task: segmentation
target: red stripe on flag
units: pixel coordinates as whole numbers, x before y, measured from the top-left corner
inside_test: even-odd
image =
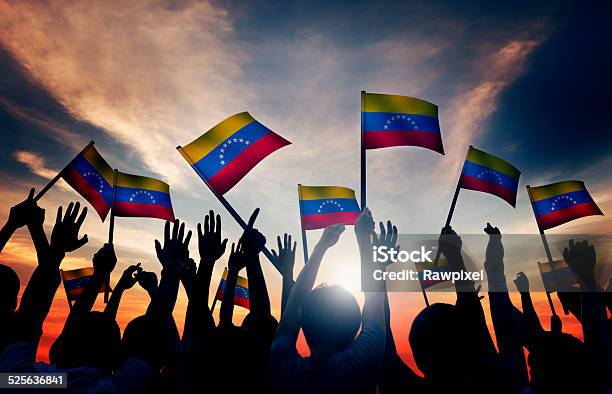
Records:
[[[398,146],[416,146],[426,148],[444,154],[441,137],[441,133],[416,131],[366,131],[364,133],[363,144],[365,149],[374,149]]]
[[[278,149],[291,143],[275,133],[271,132],[259,139],[251,145],[208,180],[209,185],[219,194],[223,194],[230,190],[235,185],[255,166],[266,157]]]
[[[77,171],[73,167],[69,167],[63,174],[62,176],[67,183],[72,187],[83,197],[89,202],[99,215],[103,222],[111,207],[106,202],[98,191]]]
[[[144,217],[157,218],[169,221],[174,221],[175,219],[173,211],[171,207],[155,204],[150,204],[127,202],[115,202],[114,211],[116,216],[131,217]]]
[[[463,188],[487,193],[495,195],[505,200],[514,207],[516,203],[516,191],[511,190],[506,188],[501,185],[493,183],[488,182],[478,178],[463,174],[460,181],[460,187]]]
[[[336,212],[334,213],[315,214],[303,215],[302,218],[302,225],[305,230],[310,230],[324,228],[331,225],[340,223],[349,225],[353,225],[358,217],[360,212]]]
[[[565,223],[582,217],[596,215],[603,215],[602,212],[594,202],[588,202],[586,203],[578,204],[558,210],[542,215],[536,217],[540,229],[544,230],[552,228]]]
[[[248,298],[244,298],[237,295],[235,295],[234,298],[234,304],[242,307],[248,309],[250,309],[250,305],[249,300]],[[216,299],[222,301],[224,292],[222,289],[218,289],[218,290],[216,294]]]

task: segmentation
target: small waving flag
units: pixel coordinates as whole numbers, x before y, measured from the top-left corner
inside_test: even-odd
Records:
[[[603,214],[592,198],[583,182],[579,181],[564,181],[556,183],[537,187],[528,187],[528,191],[538,226],[542,230],[546,230],[576,219],[587,216]]]
[[[276,150],[291,143],[256,121],[247,111],[230,117],[221,122],[200,137],[189,144],[179,149],[185,158],[203,180],[218,194],[222,195],[228,191],[235,185],[254,167],[262,160]]]
[[[496,195],[515,207],[518,183],[521,172],[515,167],[506,161],[470,146],[459,183],[459,187],[491,194]]]
[[[117,172],[115,199],[113,208],[115,216],[134,217],[144,217],[157,218],[170,221],[175,219],[172,207],[169,191],[169,185],[159,179],[133,175]]]
[[[324,228],[330,225],[337,224],[342,224],[353,225],[360,213],[360,209],[355,196],[355,191],[346,187],[334,186],[306,186],[298,185],[298,189],[302,226],[304,230],[310,230]]]
[[[60,270],[62,280],[69,303],[75,300],[81,295],[84,290],[94,279],[94,267],[87,267],[73,270]],[[103,284],[99,292],[104,292],[105,288]]]
[[[80,152],[62,172],[62,178],[92,205],[103,221],[104,221],[112,205],[113,187],[113,170],[102,157],[91,142],[84,150]]]
[[[250,308],[249,300],[248,281],[245,277],[238,276],[234,296],[234,304],[242,307],[248,309]],[[225,268],[215,297],[217,300],[222,301],[224,292],[226,287],[228,273],[228,269]]]
[[[558,260],[553,262],[553,264],[547,262],[543,263],[537,262],[538,266],[546,291],[550,293],[568,288],[569,287],[578,287],[580,283],[573,271],[563,260]]]
[[[374,149],[398,146],[416,146],[426,148],[444,154],[438,116],[438,107],[434,104],[421,99],[404,96],[370,93],[363,93],[362,121],[363,137],[363,145],[365,149]]]

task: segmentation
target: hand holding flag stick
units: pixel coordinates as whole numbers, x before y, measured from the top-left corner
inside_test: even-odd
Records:
[[[542,186],[534,187],[526,186],[548,261],[551,272],[555,283],[560,284],[559,272],[558,274],[544,230],[549,229],[573,220],[583,217],[593,215],[603,215],[602,211],[598,207],[588,192],[583,182],[579,181],[564,181]],[[547,297],[554,316],[556,314],[550,293],[547,288]]]
[[[227,118],[199,137],[184,147],[178,145],[177,149],[188,163],[235,220],[246,231],[248,226],[223,195],[239,182],[248,172],[267,156],[290,143],[256,120],[246,111]],[[262,251],[280,273],[280,268],[274,257],[264,245]]]

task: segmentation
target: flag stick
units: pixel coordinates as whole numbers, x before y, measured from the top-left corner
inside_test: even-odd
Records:
[[[108,242],[109,245],[113,245],[114,228],[115,216],[115,208],[114,208],[116,196],[116,187],[118,172],[115,168],[113,175],[113,194],[110,215],[109,229]],[[110,274],[106,281],[104,291],[104,303],[108,303],[109,298],[110,278]]]
[[[366,152],[364,148],[364,130],[365,116],[364,112],[365,102],[365,96],[366,92],[364,89],[361,93],[361,136],[360,151],[361,159],[360,157],[361,165],[361,210],[365,209],[366,205]]]
[[[93,140],[87,144],[85,148],[80,151],[61,171],[52,179],[49,182],[42,190],[40,190],[38,194],[34,197],[34,201],[36,202],[41,198],[42,198],[45,193],[61,178],[65,169],[69,167],[72,163],[76,157],[77,157],[86,150],[94,144]]]
[[[226,209],[238,224],[245,230],[247,229],[247,225],[241,217],[224,197],[216,192],[209,184],[204,176],[194,164],[194,163],[181,146],[178,146],[177,149],[194,170],[215,196],[221,203]],[[283,273],[282,272],[276,261],[271,253],[267,247],[263,244],[262,251],[263,253],[278,271],[279,273]]]
[[[302,219],[303,215],[301,201],[302,203],[302,194],[301,189],[302,185],[298,183],[298,198],[299,202],[300,220],[302,239],[304,258],[304,265],[308,261],[309,255],[307,241],[307,235],[305,229],[304,230]]]
[[[461,188],[460,189],[460,185],[461,179],[465,169],[465,160],[458,180],[452,201],[450,207],[444,227],[450,226],[451,221]],[[434,266],[437,266],[440,258],[441,252],[440,248],[438,247],[434,261]],[[466,161],[469,154],[473,147],[471,144],[466,155]]]
[[[554,264],[548,242],[543,229],[539,230],[544,247],[551,269],[555,283],[558,287],[559,282],[557,277]],[[550,292],[546,291],[548,302],[553,316],[557,315],[552,299]],[[526,185],[527,191],[530,199],[530,203],[532,200],[533,202],[531,189],[529,185]],[[531,203],[534,212],[534,216],[536,215],[535,208]]]
[[[429,307],[430,305],[429,303],[427,294],[424,287],[423,286],[422,281],[420,275],[419,278],[419,282],[421,290],[424,300],[426,307]]]

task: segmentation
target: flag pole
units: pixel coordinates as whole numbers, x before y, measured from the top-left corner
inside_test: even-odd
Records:
[[[361,210],[365,209],[366,205],[366,153],[364,147],[364,130],[365,116],[364,112],[365,104],[365,99],[366,91],[362,89],[361,94],[361,127],[360,152],[361,174],[361,187],[360,191],[361,195]]]
[[[113,194],[110,215],[109,229],[108,242],[109,245],[113,245],[114,232],[115,214],[115,210],[114,205],[115,207],[116,193],[116,186],[118,174],[118,170],[114,168],[113,177]],[[104,288],[104,303],[108,303],[109,297],[110,280],[110,276],[105,281]]]
[[[303,226],[303,220],[302,222],[303,215],[302,206],[301,201],[302,203],[302,193],[301,189],[302,185],[298,183],[298,199],[299,203],[300,221],[302,239],[304,259],[304,265],[308,261],[309,255],[307,241],[307,235],[305,230]]]
[[[46,194],[51,187],[55,185],[62,176],[65,170],[72,164],[76,157],[77,157],[95,143],[92,139],[85,147],[53,178],[49,182],[34,198],[34,202],[36,202]]]
[[[424,301],[426,305],[426,307],[429,307],[430,305],[429,303],[427,294],[425,289],[423,286],[422,281],[420,275],[419,276],[419,282],[420,286]]]
[[[540,229],[539,224],[538,225],[539,230],[543,244],[551,269],[555,283],[558,288],[559,282],[555,270],[554,264],[552,256],[547,239],[545,235],[544,230]],[[557,315],[552,298],[547,288],[546,293],[549,305],[553,316]],[[530,199],[530,202],[534,211],[534,216],[536,215],[535,208],[532,203],[533,199],[532,198],[532,193],[530,185],[525,185]]]
[[[465,160],[459,177],[457,183],[453,198],[452,200],[444,227],[446,227],[450,225],[452,217],[454,213],[455,208],[461,188],[460,187],[461,180],[465,169]],[[441,252],[440,248],[438,247],[434,261],[434,266],[437,266],[440,258]],[[466,155],[466,161],[469,156],[469,154],[473,147],[471,144],[468,149],[468,153]]]
[[[213,194],[226,209],[234,219],[242,228],[243,230],[247,230],[247,225],[241,217],[224,197],[216,192],[210,185],[203,174],[200,171],[194,164],[195,164],[181,146],[177,146],[176,150],[177,149],[198,175],[202,180],[206,184]],[[276,261],[271,253],[267,247],[263,244],[262,251],[263,253],[278,271],[279,273],[283,273],[282,272]]]

